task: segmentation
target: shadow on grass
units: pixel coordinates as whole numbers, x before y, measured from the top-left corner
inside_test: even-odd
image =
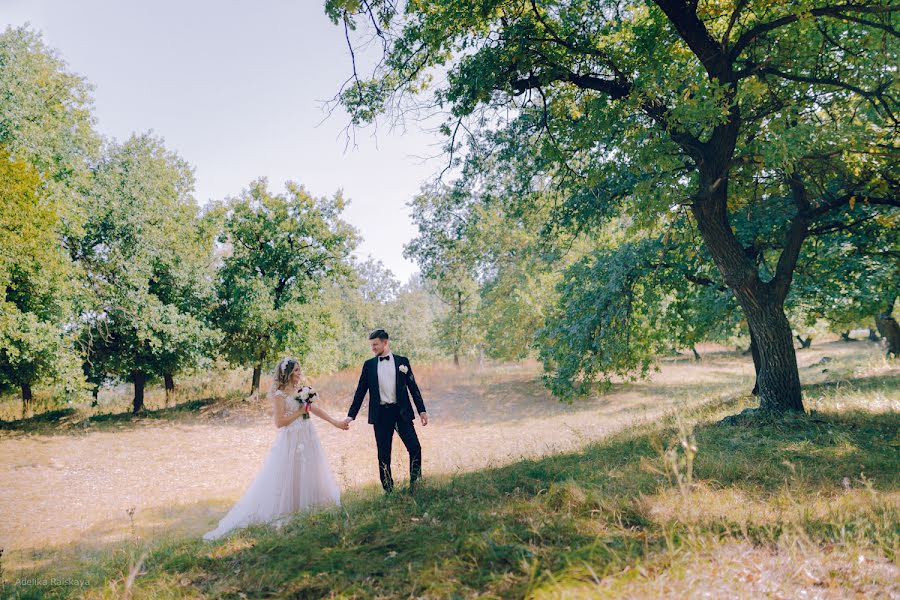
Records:
[[[625,414],[647,410],[644,406],[633,406],[637,398],[642,403],[649,397],[657,397],[664,402],[674,404],[680,399],[699,398],[721,394],[725,383],[734,382],[737,378],[733,370],[722,369],[707,372],[708,376],[704,380],[690,381],[685,380],[658,382],[652,379],[614,382],[607,387],[597,385],[597,390],[588,398],[564,402],[554,397],[538,378],[534,379],[477,384],[461,384],[455,389],[439,398],[440,406],[433,414],[441,416],[442,421],[482,425],[500,422],[508,424],[561,414],[581,414],[600,411],[611,416],[616,413]],[[748,376],[745,383],[748,391],[752,386],[752,379]]]
[[[212,544],[195,538],[152,545],[136,584],[147,597],[176,595],[176,587],[187,586],[192,596],[218,598],[298,597],[466,597],[479,594],[504,597],[524,597],[534,586],[570,571],[573,565],[589,565],[590,577],[600,578],[685,543],[696,531],[679,522],[659,524],[647,513],[644,500],[674,486],[662,473],[646,465],[662,465],[666,448],[680,448],[678,430],[671,422],[634,428],[577,452],[522,461],[503,467],[427,480],[413,497],[399,492],[386,497],[372,488],[349,492],[342,507],[299,515],[278,533],[267,526],[253,526]],[[739,401],[712,402],[699,416],[710,421],[692,429],[699,450],[694,463],[693,480],[709,488],[732,488],[757,498],[778,498],[788,484],[799,501],[840,495],[843,477],[858,478],[862,472],[874,491],[896,491],[900,485],[896,432],[900,429],[900,415],[893,413],[816,413],[777,419],[751,418],[736,427],[711,424]],[[142,547],[123,552],[111,546],[107,557],[80,568],[98,591],[110,580],[123,581]],[[825,544],[842,544],[846,529],[833,523],[808,520],[810,540]],[[786,528],[750,525],[748,536],[761,543],[776,542]],[[859,534],[881,539],[897,525],[889,520]],[[720,522],[709,536],[742,529],[740,523]],[[884,377],[878,385],[896,391],[897,377]]]
[[[884,388],[891,389],[900,389],[900,374],[893,373],[884,375],[857,376],[850,378],[845,378],[834,381],[829,381],[807,384],[803,386],[803,391],[807,396],[819,394],[826,392],[836,392],[848,387],[861,392],[869,392]]]
[[[82,419],[78,419],[79,410],[72,408],[53,410],[38,414],[28,418],[11,421],[0,421],[0,430],[19,431],[33,433],[65,433],[95,425],[104,426],[126,424],[132,424],[145,420],[172,420],[182,418],[193,413],[198,413],[202,408],[217,403],[217,399],[208,398],[191,400],[169,407],[157,409],[147,409],[137,415],[127,412],[95,414]]]

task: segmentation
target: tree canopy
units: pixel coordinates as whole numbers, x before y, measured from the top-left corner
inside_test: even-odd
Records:
[[[484,187],[496,179],[508,189],[504,196],[531,207],[549,182],[557,191],[548,221],[554,227],[583,230],[597,227],[617,216],[628,216],[637,228],[658,233],[687,212],[708,256],[739,303],[759,349],[761,408],[774,411],[803,409],[790,325],[783,308],[805,240],[817,229],[836,223],[848,225],[856,202],[888,215],[897,209],[896,130],[897,5],[883,0],[847,4],[812,0],[784,3],[744,0],[717,2],[592,0],[528,1],[425,0],[414,2],[328,0],[326,13],[349,32],[361,28],[381,42],[384,55],[372,75],[353,73],[339,94],[356,125],[371,122],[382,113],[419,107],[445,110],[449,153],[458,157],[463,133],[468,134],[469,148],[519,175],[512,179],[493,170],[479,172]],[[586,336],[583,351],[595,340]]]
[[[261,368],[273,354],[284,350],[299,332],[299,308],[316,298],[327,280],[347,274],[346,260],[357,242],[357,232],[338,217],[345,206],[340,192],[331,198],[314,198],[300,185],[289,181],[284,194],[273,194],[268,191],[266,178],[255,181],[239,196],[230,200],[224,207],[224,225],[218,241],[228,247],[217,275],[218,302],[214,321],[225,336],[224,353],[234,365],[250,366],[255,370],[251,393],[257,392]]]

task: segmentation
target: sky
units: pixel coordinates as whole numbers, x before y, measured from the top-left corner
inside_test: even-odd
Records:
[[[342,27],[334,26],[323,13],[324,0],[139,0],[0,0],[0,27],[29,25],[43,33],[44,41],[66,61],[69,69],[92,82],[97,128],[103,135],[119,139],[150,130],[195,167],[197,201],[201,204],[240,193],[254,179],[266,175],[272,191],[281,191],[285,180],[300,182],[314,196],[332,196],[339,188],[350,201],[343,217],[359,230],[363,238],[357,256],[379,259],[404,283],[418,268],[402,256],[403,245],[416,235],[406,204],[446,163],[439,136],[411,122],[402,131],[385,126],[356,132],[355,144],[347,148],[345,130],[350,120],[342,110],[327,116],[323,102],[332,98],[351,72],[351,62]]]

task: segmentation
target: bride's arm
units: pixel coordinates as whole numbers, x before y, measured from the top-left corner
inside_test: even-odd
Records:
[[[292,414],[287,416],[284,415],[284,403],[279,394],[276,393],[271,395],[273,404],[274,414],[273,418],[275,426],[279,428],[289,425],[291,423],[303,414],[303,407],[299,410]]]
[[[338,420],[333,418],[325,411],[317,406],[318,405],[314,402],[309,405],[309,412],[327,421],[336,427],[346,430],[349,429],[349,424],[344,422],[343,420]]]

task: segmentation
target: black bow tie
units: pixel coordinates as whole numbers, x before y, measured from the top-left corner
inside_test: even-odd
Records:
[[[383,357],[379,356],[379,361],[386,361],[390,359],[390,356],[385,356]]]

